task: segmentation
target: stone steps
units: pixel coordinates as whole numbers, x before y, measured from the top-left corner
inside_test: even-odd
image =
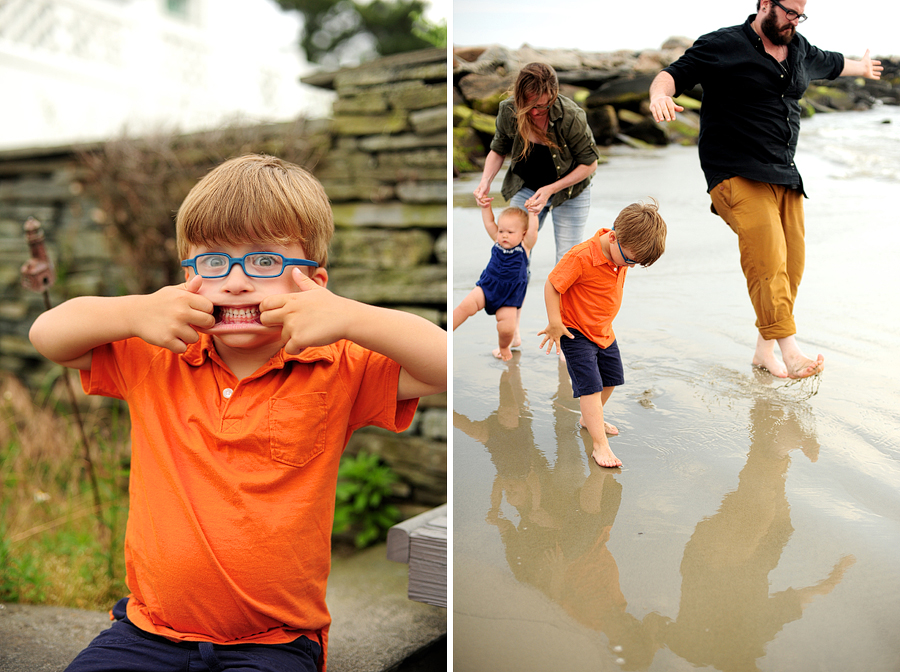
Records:
[[[330,672],[414,672],[446,669],[446,609],[407,600],[407,566],[387,559],[384,544],[369,548],[349,558],[334,558],[327,600],[333,619],[330,636],[328,668]],[[62,672],[71,660],[109,623],[108,613],[57,607],[7,604],[0,606],[0,672]]]

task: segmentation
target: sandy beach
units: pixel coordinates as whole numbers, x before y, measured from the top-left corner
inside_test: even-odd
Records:
[[[614,324],[625,367],[626,384],[614,391],[605,415],[622,433],[610,441],[624,467],[606,471],[591,462],[589,435],[577,429],[578,410],[564,365],[538,348],[537,332],[547,324],[541,290],[555,258],[549,217],[535,249],[521,326],[523,345],[509,364],[494,359],[495,319],[479,313],[453,334],[453,669],[462,672],[489,670],[792,670],[895,670],[900,668],[900,574],[896,571],[900,537],[900,311],[896,204],[900,201],[900,182],[870,178],[846,178],[833,164],[802,145],[797,159],[810,199],[806,201],[807,265],[796,308],[798,339],[808,355],[824,354],[827,369],[819,378],[790,384],[751,367],[755,320],[740,269],[735,235],[710,209],[695,147],[639,152],[616,150],[595,175],[587,234],[610,224],[623,205],[654,196],[668,225],[667,253],[653,267],[629,270],[622,309]],[[453,305],[468,293],[489,258],[490,244],[471,196],[478,175],[454,181],[453,236]]]

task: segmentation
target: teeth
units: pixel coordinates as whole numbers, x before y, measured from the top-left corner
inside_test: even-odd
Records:
[[[259,307],[220,307],[221,319],[224,322],[244,322],[257,321],[260,315]]]

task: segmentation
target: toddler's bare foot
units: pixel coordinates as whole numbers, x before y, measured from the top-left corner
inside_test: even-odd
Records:
[[[503,361],[510,361],[512,358],[512,353],[510,347],[502,348],[497,348],[493,349],[492,354],[495,358],[500,359]]]
[[[619,430],[613,425],[609,423],[604,421],[604,426],[605,434],[609,436],[615,436],[619,435]],[[586,428],[583,422],[583,416],[578,419],[577,424],[579,428]]]
[[[822,372],[824,369],[824,358],[820,353],[815,361],[804,356],[791,360],[786,360],[787,368],[787,377],[794,379],[800,379],[812,376]]]
[[[517,348],[521,346],[521,338],[518,328],[514,334],[512,341],[510,345],[511,348]]]
[[[592,457],[600,467],[611,468],[621,467],[622,463],[614,454],[611,450],[608,445],[603,446],[595,444],[592,453]]]

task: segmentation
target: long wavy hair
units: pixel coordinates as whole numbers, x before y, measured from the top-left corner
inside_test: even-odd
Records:
[[[540,143],[552,147],[557,147],[548,136],[546,130],[539,127],[529,113],[534,107],[534,103],[545,95],[549,95],[549,104],[552,105],[557,99],[559,91],[559,85],[556,72],[550,65],[535,62],[526,65],[521,69],[513,86],[512,94],[516,107],[517,129],[524,142],[522,151],[517,160],[526,158],[533,144],[531,138],[535,137]]]

